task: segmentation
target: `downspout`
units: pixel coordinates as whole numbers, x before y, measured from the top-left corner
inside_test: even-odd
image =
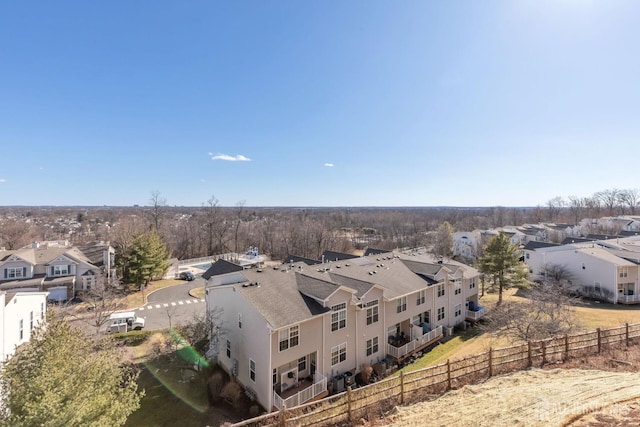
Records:
[[[269,412],[271,412],[273,405],[273,396],[275,392],[274,388],[273,379],[272,355],[273,331],[268,326],[269,335],[268,333],[269,345],[269,369],[267,373],[268,375],[268,383],[267,381],[269,391],[268,396],[269,396],[268,403]]]
[[[355,317],[355,368],[357,372],[357,370],[359,365],[358,360],[359,359],[358,346],[359,337],[358,332],[358,311],[357,306],[356,304]]]

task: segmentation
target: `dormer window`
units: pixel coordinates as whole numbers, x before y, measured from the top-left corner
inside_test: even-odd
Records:
[[[51,266],[51,276],[62,276],[69,275],[71,269],[69,265],[53,265],[55,266]]]

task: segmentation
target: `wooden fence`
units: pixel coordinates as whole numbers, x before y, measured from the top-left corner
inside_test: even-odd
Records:
[[[515,346],[494,349],[459,360],[450,361],[437,365],[387,378],[373,384],[354,389],[297,407],[267,414],[237,423],[233,427],[290,426],[325,426],[339,424],[355,424],[361,419],[381,415],[398,405],[403,405],[436,398],[449,390],[458,388],[464,385],[480,383],[490,377],[535,367],[543,366],[548,363],[563,362],[571,358],[598,354],[604,349],[619,345],[630,346],[640,343],[640,323],[613,328],[604,329],[573,335],[568,335],[537,341],[531,341]]]

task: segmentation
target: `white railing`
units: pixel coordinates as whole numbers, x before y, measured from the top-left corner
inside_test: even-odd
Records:
[[[633,303],[640,302],[640,295],[618,295],[618,302],[625,303]]]
[[[214,262],[219,259],[223,259],[228,260],[237,259],[239,255],[235,253],[226,253],[224,254],[220,254],[202,257],[182,260],[179,260],[178,263],[180,265],[190,264],[194,264],[202,262]]]
[[[327,378],[323,376],[313,384],[297,393],[285,399],[281,398],[274,390],[273,402],[273,406],[280,410],[285,406],[287,409],[302,405],[302,404],[311,400],[317,396],[323,393],[327,390]]]
[[[387,353],[397,359],[402,357],[413,352],[418,348],[433,341],[442,337],[443,335],[443,330],[442,326],[438,326],[437,328],[423,335],[417,339],[411,341],[404,345],[400,347],[396,347],[390,344],[387,344]]]
[[[476,321],[484,317],[486,313],[484,308],[481,308],[476,311],[466,310],[466,313],[465,317],[472,320]]]

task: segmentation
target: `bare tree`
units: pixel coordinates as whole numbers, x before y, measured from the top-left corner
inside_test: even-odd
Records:
[[[160,232],[159,231],[164,211],[167,205],[166,198],[162,197],[159,191],[156,190],[151,192],[150,202],[151,206],[151,211],[152,223],[156,231]]]
[[[613,188],[615,189],[611,189],[600,191],[595,193],[593,197],[601,202],[603,206],[607,208],[609,216],[614,216],[616,208],[619,207],[620,195],[620,190]]]
[[[119,282],[112,277],[108,278],[105,274],[101,274],[96,277],[95,283],[83,294],[83,300],[88,303],[88,315],[82,317],[83,320],[95,328],[95,334],[99,335],[103,327],[108,321],[111,315],[118,310],[124,307],[122,300],[122,294],[119,289]]]
[[[563,198],[559,196],[556,196],[548,201],[547,203],[548,217],[549,221],[554,222],[556,221],[562,209],[566,204]]]
[[[499,332],[517,342],[543,339],[565,334],[572,332],[577,326],[577,320],[572,305],[577,301],[559,287],[547,286],[543,284],[537,284],[532,287],[528,294],[528,298],[524,302],[510,301],[495,307],[488,313],[485,324],[481,327],[488,331]]]
[[[244,213],[245,201],[241,201],[236,204],[235,218],[234,221],[234,249],[235,253],[239,253],[239,232],[240,226],[244,219]]]
[[[438,228],[435,233],[434,240],[432,248],[432,253],[436,256],[445,259],[451,258],[453,254],[453,234],[454,230],[449,222],[445,221]]]
[[[640,190],[636,189],[628,189],[626,190],[621,190],[619,196],[619,201],[623,204],[629,208],[629,212],[631,215],[635,215],[637,210],[640,205]]]
[[[568,196],[569,201],[567,205],[573,221],[573,224],[576,225],[583,219],[587,209],[587,202],[585,198],[574,196]]]
[[[8,250],[12,250],[17,249],[29,243],[31,236],[29,224],[23,221],[12,219],[7,219],[0,224],[0,246],[4,246]]]

